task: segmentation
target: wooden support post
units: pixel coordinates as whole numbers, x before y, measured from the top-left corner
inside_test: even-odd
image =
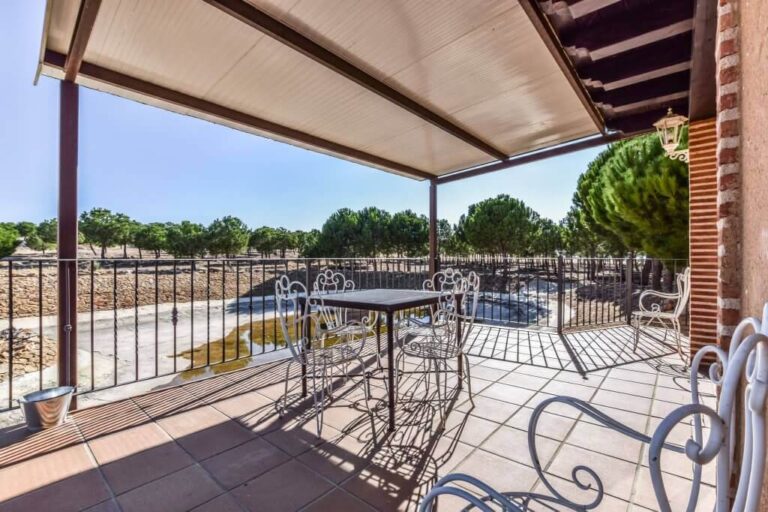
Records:
[[[79,94],[78,85],[72,82],[61,81],[60,88],[59,180],[58,213],[58,302],[57,306],[58,320],[58,385],[77,386],[77,287],[78,279],[77,258],[78,236],[77,181]],[[76,408],[76,397],[72,398],[72,409]]]
[[[429,274],[430,280],[439,269],[438,237],[437,228],[437,181],[433,178],[430,182],[429,195]]]

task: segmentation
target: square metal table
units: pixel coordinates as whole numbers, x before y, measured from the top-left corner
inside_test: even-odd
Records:
[[[389,421],[389,431],[394,430],[395,424],[394,362],[394,316],[396,312],[418,307],[438,304],[441,296],[441,292],[404,289],[370,289],[324,294],[310,294],[309,299],[310,303],[319,303],[321,297],[324,306],[380,312],[385,315],[387,331],[387,366]],[[380,321],[377,316],[377,349],[379,349],[380,337]],[[458,371],[461,378],[463,372],[461,356],[458,360]],[[303,370],[304,388],[306,390],[306,375]],[[460,338],[460,324],[457,329],[457,334]],[[311,339],[311,333],[308,333],[308,339]],[[459,387],[462,382],[459,378]]]

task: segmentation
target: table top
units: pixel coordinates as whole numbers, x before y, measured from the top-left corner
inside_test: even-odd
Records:
[[[358,290],[335,293],[322,294],[323,303],[327,306],[342,307],[353,309],[360,309],[385,312],[392,312],[404,309],[438,303],[441,296],[440,292],[404,289],[370,289],[366,290]],[[311,294],[309,300],[319,300],[320,294]]]

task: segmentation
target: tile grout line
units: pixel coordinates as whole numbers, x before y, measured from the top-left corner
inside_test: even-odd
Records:
[[[642,461],[645,454],[647,445],[643,443],[637,459],[637,464],[630,493],[630,505],[639,505],[635,503],[635,499],[641,470],[643,470]],[[659,376],[657,372],[653,388],[653,395],[647,417],[644,434],[649,435],[649,430],[652,416],[652,412],[658,385]]]

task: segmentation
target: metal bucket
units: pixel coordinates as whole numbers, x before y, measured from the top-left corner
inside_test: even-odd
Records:
[[[60,387],[50,388],[30,393],[22,397],[19,401],[27,426],[27,429],[34,432],[39,430],[61,425],[65,420],[75,388],[70,386],[62,386]]]

